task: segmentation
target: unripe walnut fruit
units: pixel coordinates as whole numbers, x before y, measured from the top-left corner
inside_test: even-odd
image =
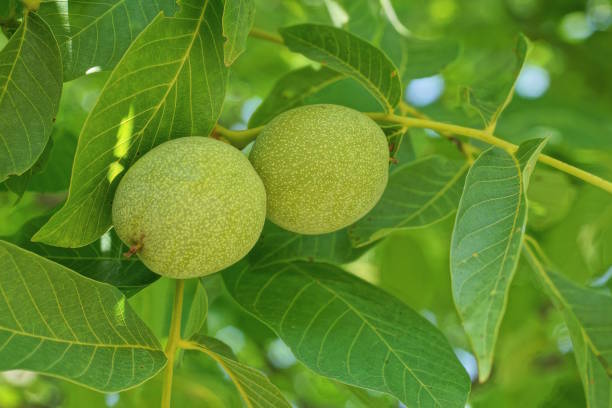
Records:
[[[209,138],[201,137],[185,137],[166,142],[152,149],[130,167],[118,186],[112,206],[112,215],[114,227],[121,240],[136,249],[137,255],[148,268],[161,275],[179,279],[203,276],[216,272],[229,266],[245,256],[259,238],[265,220],[266,206],[265,190],[261,180],[243,153],[228,144]]]
[[[343,106],[322,104],[304,106],[287,111],[279,115],[266,126],[258,137],[250,155],[251,162],[263,181],[267,192],[268,218],[274,223],[290,231],[305,234],[321,234],[335,231],[352,224],[371,210],[381,197],[388,181],[389,149],[385,135],[376,123],[364,114]]]

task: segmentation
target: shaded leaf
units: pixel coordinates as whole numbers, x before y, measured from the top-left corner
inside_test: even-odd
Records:
[[[292,407],[277,387],[270,382],[266,376],[257,370],[239,362],[230,348],[219,340],[209,337],[200,335],[192,338],[190,342],[192,345],[190,349],[201,351],[217,362],[230,377],[248,408],[269,408],[280,407],[287,408]]]
[[[24,173],[18,176],[10,176],[5,182],[8,189],[20,198],[21,198],[29,186],[32,176],[43,171],[49,159],[52,147],[53,147],[53,140],[49,139],[43,151],[34,165]]]
[[[177,4],[175,0],[110,0],[102,2],[86,1],[42,0],[38,13],[49,25],[56,37],[60,48],[63,62],[63,75],[65,82],[86,74],[87,69],[95,67],[101,70],[107,70],[113,68],[130,44],[138,35],[157,15],[161,10],[167,15],[173,15]]]
[[[292,350],[297,358],[317,373],[350,384],[391,394],[409,406],[428,407],[464,407],[470,387],[469,379],[443,335],[425,319],[392,296],[333,265],[298,261],[289,263],[281,262],[269,266],[251,268],[245,261],[222,273],[227,289],[237,302],[256,317],[270,326]]]
[[[120,174],[151,148],[172,138],[195,135],[207,136],[215,125],[224,99],[227,69],[223,63],[221,24],[222,5],[220,0],[191,0],[182,2],[182,8],[175,18],[159,16],[137,37],[110,76],[96,104],[90,113],[82,129],[74,161],[70,188],[67,202],[34,237],[35,241],[66,247],[78,247],[92,242],[108,229],[111,223],[111,203]]]
[[[580,375],[582,380],[588,407],[593,408],[608,408],[612,402],[612,297],[607,294],[580,286],[561,275],[551,270],[548,260],[544,258],[542,253],[538,253],[538,248],[531,240],[527,240],[523,252],[546,292],[556,306],[562,313],[569,330]]]
[[[480,155],[469,170],[457,213],[452,239],[450,256],[453,297],[460,317],[477,359],[479,368],[479,378],[482,383],[490,376],[495,344],[507,302],[508,292],[517,266],[527,218],[525,191],[537,157],[545,143],[540,139],[534,139],[521,144],[515,156],[498,147],[490,148]]]
[[[287,231],[267,221],[265,225],[259,240],[248,256],[249,261],[252,265],[263,266],[272,264],[281,261],[285,262],[297,260],[324,262],[335,264],[347,263],[356,259],[368,249],[362,248],[357,249],[352,247],[347,230],[343,229],[332,233],[313,235],[303,235]]]
[[[445,218],[454,212],[458,205],[468,164],[457,161],[452,161],[440,156],[432,156],[397,167],[390,175],[386,190],[377,205],[364,217],[348,228],[352,243],[356,246],[362,246],[382,238],[395,231],[426,226]]]
[[[160,276],[152,272],[135,256],[128,258],[123,255],[129,250],[112,229],[103,235],[99,240],[80,248],[63,248],[29,241],[34,233],[48,220],[50,216],[42,216],[34,219],[25,224],[17,235],[13,236],[10,240],[19,246],[60,264],[84,276],[116,287],[128,297],[132,296],[157,280]]]
[[[223,13],[223,34],[226,39],[224,46],[224,61],[226,66],[230,66],[246,48],[246,44],[249,33],[254,21],[255,8],[255,4],[254,0],[225,0],[225,5]]]
[[[290,50],[301,53],[312,60],[319,62],[339,72],[352,76],[374,95],[384,109],[389,112],[399,103],[402,91],[397,68],[382,51],[364,40],[344,30],[328,26],[312,24],[304,24],[284,28],[279,30],[286,44]]]
[[[249,121],[249,127],[255,127],[264,125],[284,111],[304,105],[307,98],[319,92],[324,88],[344,78],[343,74],[324,67],[318,70],[316,70],[309,66],[290,72],[278,80],[266,98],[252,115]]]
[[[512,53],[508,52],[487,59],[486,69],[478,70],[478,74],[464,89],[465,106],[469,109],[474,110],[482,119],[487,130],[493,130],[499,117],[511,100],[514,92],[514,86],[525,61],[529,47],[529,41],[522,33],[518,38]]]
[[[65,379],[101,391],[109,392],[123,390],[137,385],[152,377],[165,366],[166,358],[158,341],[132,310],[123,296],[113,287],[85,278],[62,266],[0,240],[0,370],[21,369],[36,371]]]
[[[182,316],[181,333],[182,338],[189,338],[199,333],[204,326],[208,312],[208,300],[207,293],[200,279],[190,280],[186,282],[185,293],[183,304],[184,311]]]
[[[12,175],[22,175],[38,160],[48,142],[54,119],[58,109],[62,86],[62,65],[59,48],[53,35],[46,23],[34,13],[28,13],[24,18],[22,24],[0,53],[0,183]]]

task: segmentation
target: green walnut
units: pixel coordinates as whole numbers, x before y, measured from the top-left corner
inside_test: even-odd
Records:
[[[388,180],[389,150],[385,135],[375,122],[360,112],[342,106],[322,104],[305,106],[286,111],[275,118],[266,126],[256,140],[250,155],[251,162],[263,181],[266,189],[268,206],[267,215],[271,221],[287,230],[303,234],[321,234],[335,231],[354,223],[372,209],[381,197]]]
[[[112,207],[112,216],[114,227],[121,240],[130,246],[148,268],[161,275],[180,279],[204,276],[228,267],[246,255],[256,242],[262,230],[266,212],[266,200],[265,189],[261,180],[243,153],[229,145],[213,139],[201,137],[185,137],[166,142],[151,150],[130,167],[117,187]]]

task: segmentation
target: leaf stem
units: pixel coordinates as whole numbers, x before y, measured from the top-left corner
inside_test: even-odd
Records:
[[[249,36],[252,36],[250,37],[261,39],[278,44],[284,45],[284,40],[280,36],[255,27],[254,27],[250,29]]]
[[[427,128],[441,132],[449,132],[482,141],[491,145],[499,147],[513,154],[518,148],[518,146],[497,137],[485,131],[456,125],[439,122],[427,119],[411,118],[385,113],[373,112],[371,113],[366,113],[371,119],[397,123],[409,127]],[[584,181],[600,188],[612,194],[612,183],[602,178],[573,166],[547,155],[543,154],[539,156],[538,160],[552,167],[574,176]]]
[[[264,126],[257,127],[249,129],[239,131],[233,130],[228,129],[222,126],[217,124],[213,132],[213,136],[220,136],[225,139],[229,142],[234,146],[240,149],[244,148],[252,141],[256,138],[258,134],[262,131]]]
[[[167,359],[167,364],[164,375],[161,406],[163,408],[170,408],[173,376],[174,364],[176,353],[181,342],[180,336],[183,300],[184,288],[184,280],[178,279],[176,282],[175,292],[171,322],[168,341],[165,351]]]

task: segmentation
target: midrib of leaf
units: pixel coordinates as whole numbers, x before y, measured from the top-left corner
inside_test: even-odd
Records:
[[[513,240],[512,234],[514,234],[521,206],[524,202],[523,193],[523,181],[522,172],[518,161],[513,154],[509,154],[518,172],[519,188],[516,210],[514,212],[512,227],[500,266],[497,275],[494,291],[497,293],[498,288],[506,262],[507,256]],[[504,291],[503,304],[500,312],[502,317],[504,315],[507,304],[510,285],[507,285]],[[493,296],[489,296],[489,304],[487,312],[487,316],[484,327],[488,326],[491,315],[491,308],[493,301]],[[493,334],[494,338],[498,335],[502,320],[503,319],[498,319],[495,325]],[[484,337],[484,344],[487,344],[488,332],[489,331],[485,330]],[[493,358],[493,354],[491,353],[487,357],[489,361],[491,365]],[[511,281],[516,269],[514,267],[508,280]]]
[[[563,309],[568,311],[577,322],[580,322],[574,313],[571,304],[567,303],[564,296],[559,291],[546,272],[536,255],[530,247],[529,243],[528,243],[522,247],[529,253],[538,274],[545,282],[549,288],[554,294],[556,298],[563,307]],[[607,363],[601,356],[601,354],[592,342],[590,337],[581,324],[579,324],[581,334],[585,343],[591,351],[597,358],[604,367],[609,376],[612,376],[612,373]],[[589,382],[586,380],[585,384]]]
[[[337,62],[362,79],[367,86],[369,90],[375,94],[380,101],[384,104],[387,111],[392,113],[393,108],[388,101],[388,95],[383,95],[377,87],[372,85],[370,79],[364,76],[359,70],[348,64],[344,61],[325,49],[320,47],[313,43],[308,42],[304,40],[299,37],[293,36],[294,40],[296,40],[307,46],[318,49],[328,56],[332,58]],[[340,48],[336,37],[334,36],[334,40],[336,43],[337,48]],[[382,65],[380,71],[380,75],[382,75]],[[359,62],[361,66],[361,60],[362,59],[358,58]],[[350,37],[347,43],[350,44]],[[390,86],[388,93],[392,89]],[[359,50],[359,46],[357,49]]]
[[[283,272],[286,270],[293,269],[315,283],[328,292],[333,295],[333,297],[342,301],[350,311],[351,311],[363,321],[376,335],[387,348],[402,365],[404,369],[404,374],[407,370],[418,383],[422,389],[425,389],[428,395],[441,407],[443,406],[414,372],[395,351],[380,332],[372,324],[365,316],[351,305],[349,301],[345,299],[342,295],[327,286],[317,279],[306,273],[302,270],[291,264]],[[386,378],[384,371],[385,365],[383,365],[382,379]],[[278,275],[276,274],[269,280],[271,281]],[[238,286],[239,280],[237,280],[236,287]],[[261,288],[265,290],[265,286]],[[389,392],[393,393],[389,388]],[[403,383],[405,387],[405,381]]]

